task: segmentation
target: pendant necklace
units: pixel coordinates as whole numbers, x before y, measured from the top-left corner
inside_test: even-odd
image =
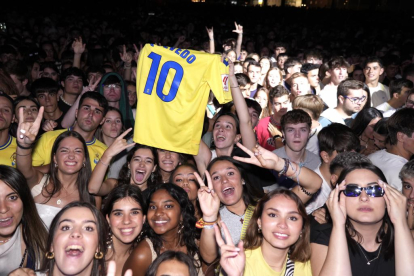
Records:
[[[371,262],[379,258],[380,252],[381,254],[382,243],[380,244],[379,249],[378,255],[374,258],[370,260],[369,261],[365,254],[360,244],[358,242],[357,244],[359,247],[367,262],[367,265],[370,265]]]

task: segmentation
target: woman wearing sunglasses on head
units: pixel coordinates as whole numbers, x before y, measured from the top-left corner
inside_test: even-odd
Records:
[[[388,185],[382,171],[370,163],[356,163],[343,171],[338,179],[339,184],[331,193],[327,201],[327,205],[332,219],[332,229],[320,232],[317,242],[312,244],[312,252],[318,252],[311,257],[313,275],[351,275],[355,276],[362,275],[414,275],[414,264],[411,259],[414,253],[414,241],[406,221],[406,199],[400,192]]]

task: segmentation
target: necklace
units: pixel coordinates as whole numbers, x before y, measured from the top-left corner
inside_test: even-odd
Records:
[[[60,205],[62,202],[62,198],[65,198],[71,195],[75,190],[74,189],[71,193],[67,194],[67,190],[63,188],[66,192],[66,195],[63,197],[58,198],[56,202],[57,205]]]
[[[5,240],[0,240],[0,243],[4,243],[3,244],[8,242],[8,240],[9,242],[11,238],[9,238]]]
[[[60,100],[62,100],[66,105],[71,106],[74,104],[71,104],[66,101],[65,100],[63,97],[63,95],[60,96]]]
[[[365,254],[360,244],[358,242],[357,244],[359,247],[367,262],[367,265],[370,265],[371,262],[379,258],[380,252],[381,252],[382,244],[382,243],[380,244],[379,249],[378,255],[374,258],[370,260],[369,261]]]

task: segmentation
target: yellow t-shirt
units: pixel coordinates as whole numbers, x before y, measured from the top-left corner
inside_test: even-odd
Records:
[[[68,129],[61,129],[59,130],[51,131],[44,133],[41,137],[37,142],[33,151],[32,158],[32,166],[40,166],[50,164],[51,160],[51,153],[53,145],[56,139],[59,135]],[[92,170],[93,170],[107,148],[107,146],[98,140],[94,137],[92,141],[86,142],[88,150],[91,166]]]
[[[5,165],[13,167],[16,167],[16,149],[17,145],[16,143],[16,139],[10,135],[9,136],[6,143],[5,144],[0,146],[0,163],[1,165]]]
[[[282,271],[278,272],[274,271],[267,263],[264,258],[262,254],[261,248],[260,246],[253,250],[245,250],[246,258],[246,263],[244,272],[244,276],[264,276],[271,275],[284,276],[286,269],[286,264]],[[310,261],[305,262],[307,263],[295,262],[294,271],[294,276],[312,276],[311,266]]]
[[[138,99],[134,133],[134,142],[172,151],[196,155],[200,144],[204,116],[210,90],[212,90],[219,103],[225,103],[232,100],[228,79],[228,66],[227,61],[221,62],[221,56],[201,52],[170,47],[157,46],[152,44],[147,44],[142,50],[138,61],[137,76],[137,95]]]

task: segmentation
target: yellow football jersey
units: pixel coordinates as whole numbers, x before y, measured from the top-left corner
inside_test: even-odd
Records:
[[[72,129],[61,129],[59,130],[49,131],[43,134],[39,140],[37,141],[32,154],[32,166],[40,166],[50,164],[51,160],[51,154],[53,145],[57,137],[62,133]],[[92,170],[93,170],[107,148],[107,146],[98,140],[94,137],[92,141],[86,142],[87,147],[88,151]]]
[[[0,146],[0,163],[1,165],[5,165],[13,167],[16,167],[16,149],[17,145],[16,143],[16,139],[10,135],[9,136],[6,143],[5,144]]]
[[[204,116],[210,90],[212,91],[219,102],[223,104],[232,100],[230,89],[228,83],[228,65],[226,61],[222,62],[220,56],[197,51],[147,44],[142,50],[138,61],[137,76],[137,95],[138,101],[134,132],[134,141],[143,144],[172,151],[196,155],[200,144]]]

